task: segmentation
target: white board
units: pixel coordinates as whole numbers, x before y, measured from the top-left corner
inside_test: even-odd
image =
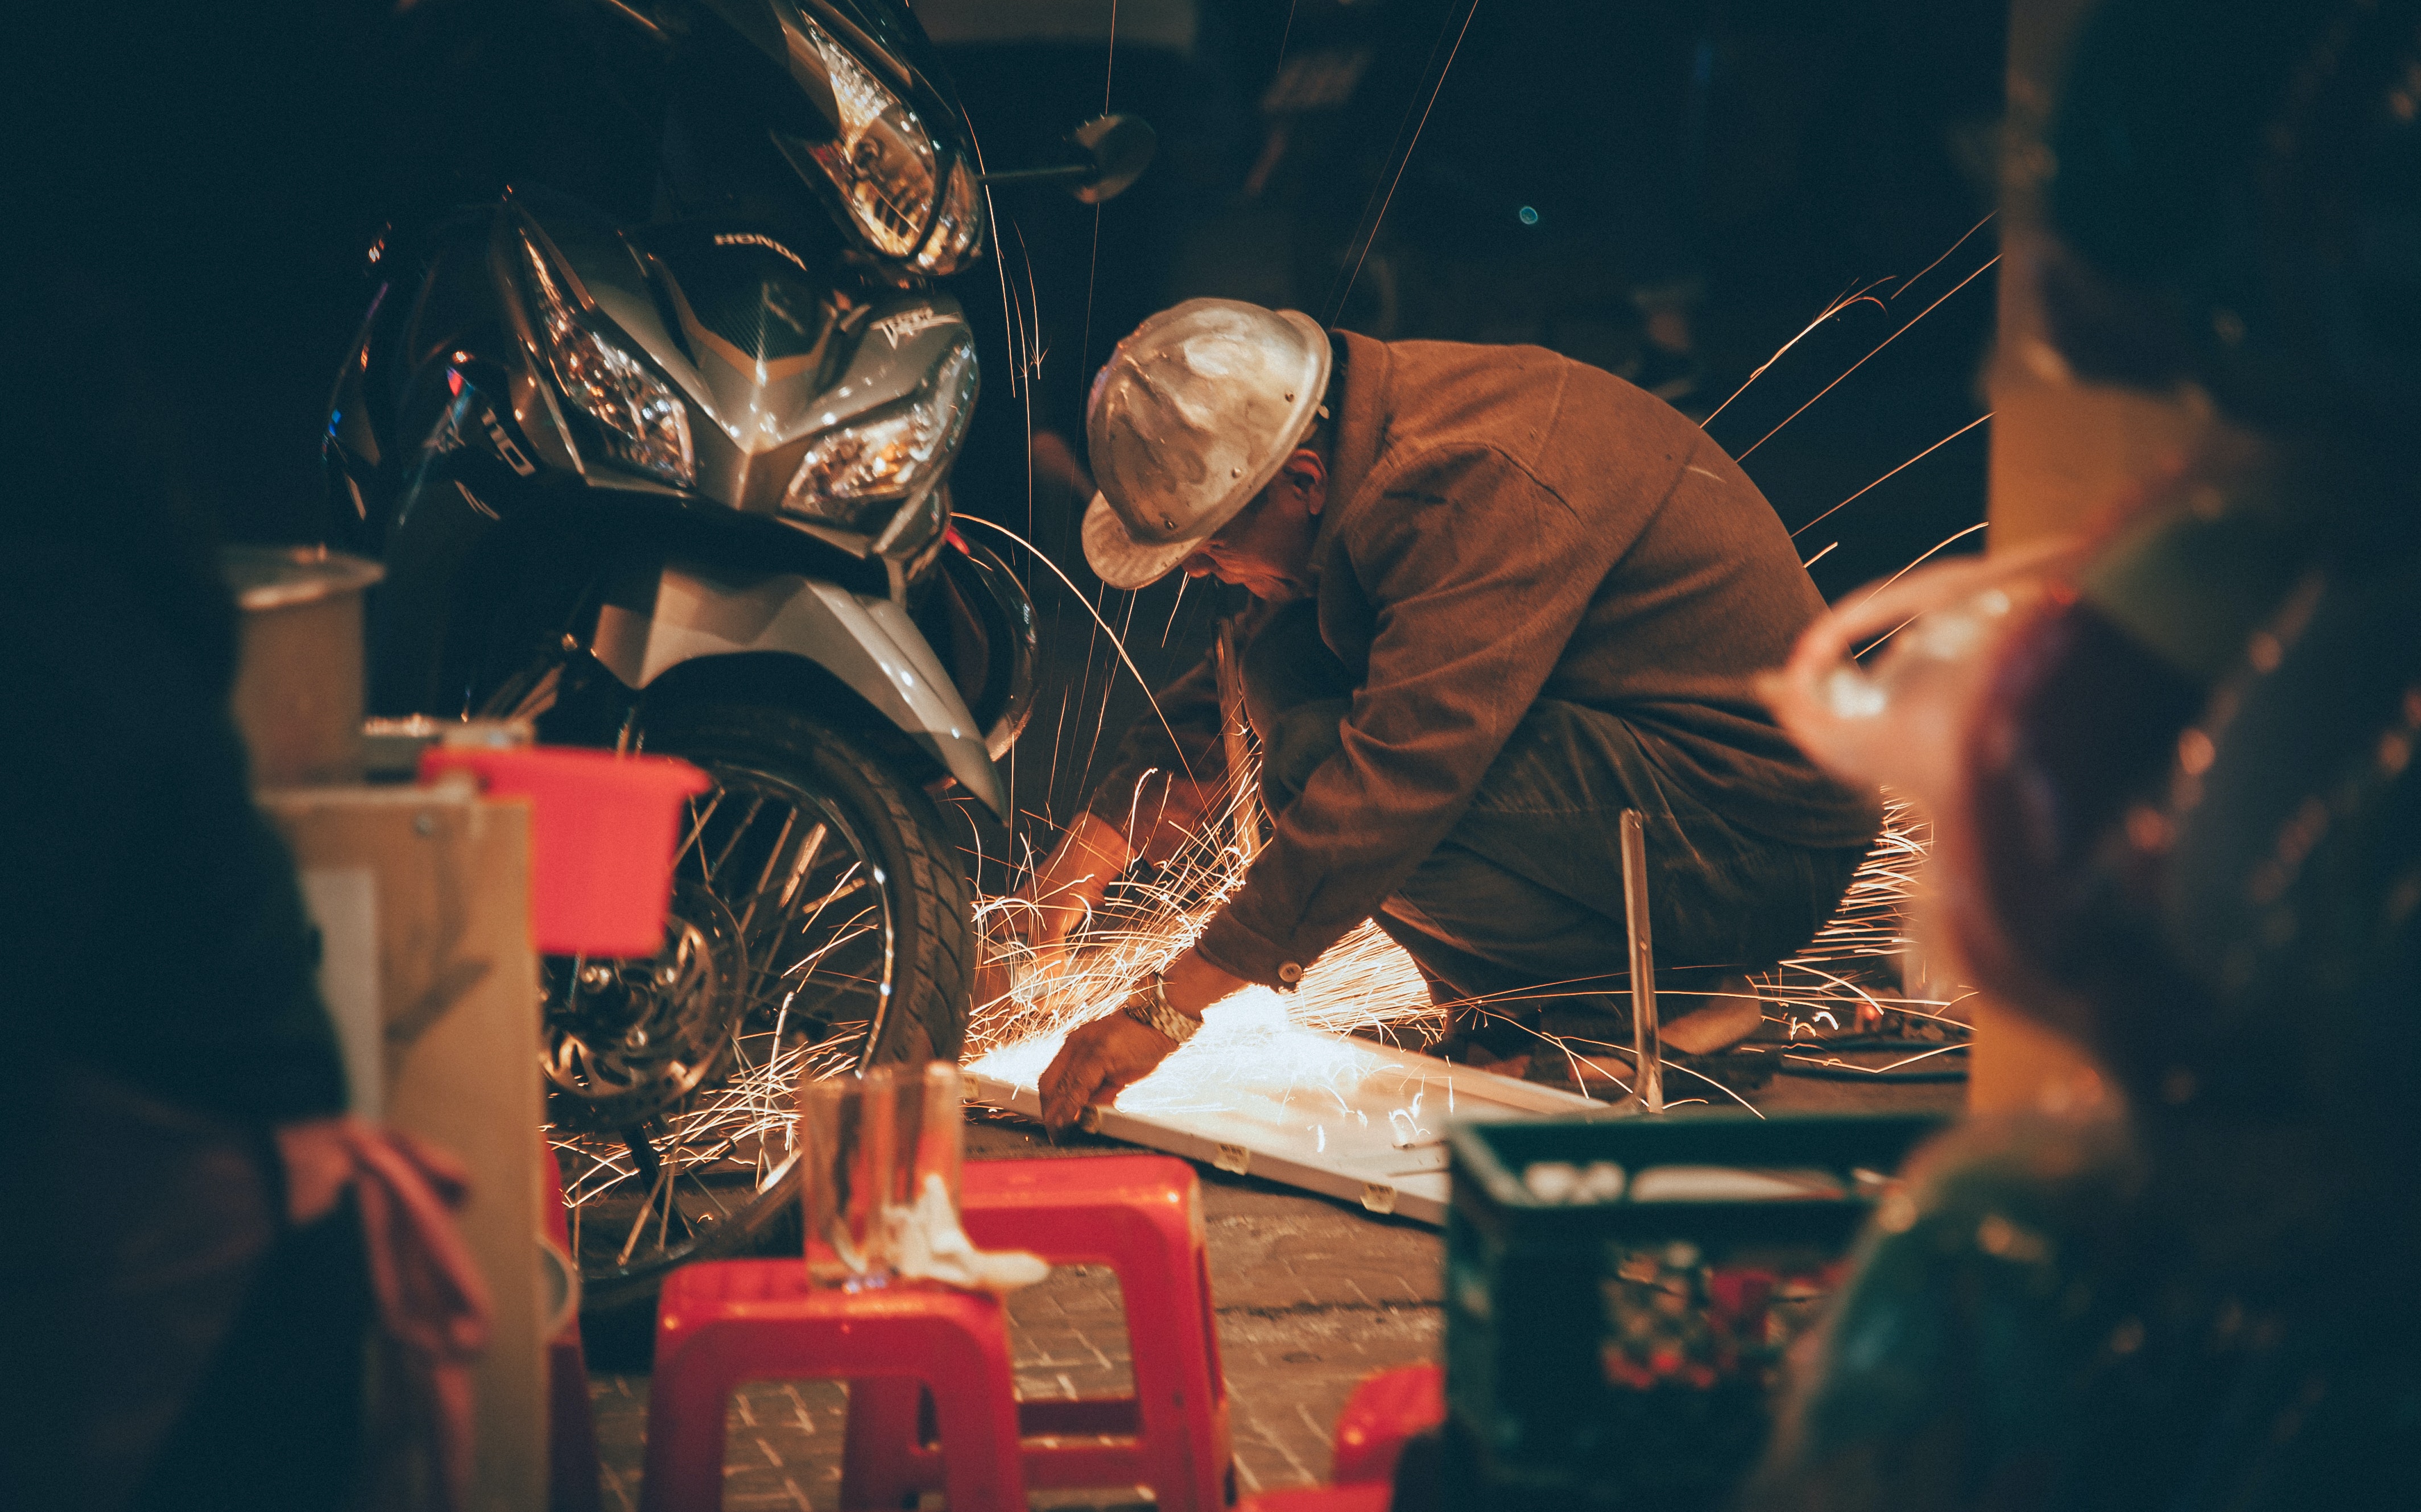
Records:
[[[1614,1105],[1386,1046],[1287,1024],[1274,994],[1245,994],[1211,1009],[1202,1032],[1149,1077],[1087,1116],[1087,1126],[1110,1137],[1363,1205],[1367,1209],[1442,1224],[1450,1196],[1445,1130],[1447,1120],[1618,1115]],[[968,1099],[1033,1116],[1040,1112],[1035,1083],[1057,1048],[1056,1037],[982,1055],[967,1069]]]

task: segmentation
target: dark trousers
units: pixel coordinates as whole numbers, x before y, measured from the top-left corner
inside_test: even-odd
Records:
[[[1440,1003],[1489,997],[1491,1011],[1535,1022],[1538,1008],[1576,1004],[1627,1015],[1628,955],[1619,843],[1619,814],[1636,808],[1644,820],[1651,927],[1660,992],[1683,994],[1666,1012],[1682,1013],[1728,975],[1769,968],[1807,943],[1837,905],[1867,848],[1809,849],[1740,829],[1671,782],[1632,725],[1616,715],[1569,703],[1542,699],[1528,711],[1483,779],[1472,806],[1375,919],[1420,965]],[[1341,743],[1340,724],[1350,706],[1351,677],[1318,637],[1314,605],[1299,602],[1276,613],[1256,637],[1245,657],[1246,706],[1263,751],[1262,790],[1272,814],[1281,813]]]
[[[37,1054],[0,1102],[0,1133],[12,1156],[0,1183],[12,1224],[0,1237],[0,1291],[11,1311],[0,1336],[0,1507],[94,1509],[98,1512],[317,1512],[344,1505],[353,1488],[364,1406],[364,1340],[373,1317],[357,1208],[350,1199],[310,1227],[288,1228],[264,1133],[164,1102],[104,1072]]]

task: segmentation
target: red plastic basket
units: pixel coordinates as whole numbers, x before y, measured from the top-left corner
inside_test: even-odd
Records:
[[[664,756],[620,756],[608,752],[561,747],[488,749],[436,747],[422,753],[417,772],[424,783],[449,770],[468,771],[492,796],[528,798],[532,803],[532,919],[535,943],[546,954],[617,957],[656,955],[661,948],[684,801],[712,785],[707,773],[685,761]]]

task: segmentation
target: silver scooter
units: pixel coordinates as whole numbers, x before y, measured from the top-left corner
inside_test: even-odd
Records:
[[[372,713],[532,720],[541,740],[680,755],[715,779],[686,818],[667,941],[653,960],[549,960],[542,1063],[588,1306],[644,1297],[674,1264],[743,1249],[778,1216],[792,1190],[790,1089],[802,1072],[958,1054],[976,947],[968,871],[936,795],[952,788],[1006,820],[997,759],[1023,727],[1032,699],[1035,631],[1031,600],[998,558],[952,529],[950,468],[978,389],[975,345],[961,307],[939,280],[976,263],[987,241],[985,183],[945,76],[898,0],[618,0],[605,8],[664,73],[667,120],[656,219],[623,226],[565,196],[527,188],[372,255],[384,281],[335,389],[325,444],[332,544],[382,558],[388,573],[370,602]],[[1066,162],[1020,171],[1100,199],[1130,183],[1150,155],[1148,128],[1109,118],[1070,137]]]

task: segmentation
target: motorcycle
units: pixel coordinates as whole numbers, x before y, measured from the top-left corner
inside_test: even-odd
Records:
[[[682,756],[713,779],[685,817],[665,944],[652,960],[547,959],[542,1065],[586,1307],[609,1309],[648,1295],[670,1268],[759,1242],[794,1196],[791,1091],[799,1077],[959,1053],[976,951],[971,887],[935,793],[950,786],[1006,821],[996,768],[1030,712],[1036,638],[1031,600],[998,557],[952,528],[951,468],[979,382],[966,314],[938,280],[976,264],[987,243],[986,183],[947,79],[900,0],[596,0],[668,83],[655,217],[622,225],[569,197],[526,187],[370,256],[383,279],[335,389],[327,422],[328,543],[386,564],[369,608],[371,713],[532,721],[541,740]],[[1070,137],[1069,161],[992,178],[1061,181],[1091,200],[1119,192],[1149,158],[1148,128],[1107,117]]]

